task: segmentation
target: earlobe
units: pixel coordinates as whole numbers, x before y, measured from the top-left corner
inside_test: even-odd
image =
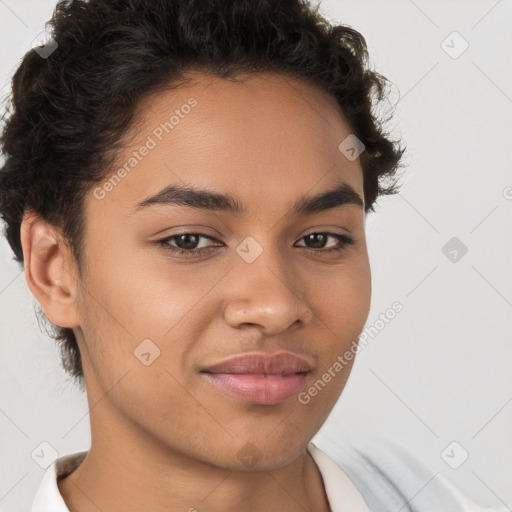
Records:
[[[25,275],[28,286],[42,307],[48,319],[55,325],[72,328],[78,326],[76,304],[78,278],[74,271],[75,267],[70,260],[71,256],[67,248],[58,235],[56,229],[33,212],[29,211],[24,214],[20,232],[24,259]]]

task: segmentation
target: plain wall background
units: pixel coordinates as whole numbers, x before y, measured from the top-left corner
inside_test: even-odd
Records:
[[[372,270],[373,298],[367,326],[377,326],[378,334],[361,350],[341,399],[314,441],[332,454],[341,440],[390,439],[413,452],[461,488],[467,495],[488,505],[512,507],[512,342],[512,159],[510,151],[512,143],[512,1],[323,0],[321,9],[327,17],[359,30],[367,39],[372,65],[393,82],[397,93],[390,100],[398,105],[390,128],[406,142],[409,167],[404,173],[401,195],[379,200],[379,208],[367,218],[367,234]],[[60,368],[59,355],[52,339],[40,331],[34,311],[34,299],[5,239],[0,242],[0,391],[0,511],[28,510],[44,472],[31,458],[31,453],[45,440],[61,455],[89,448],[90,437],[86,398]],[[8,92],[9,81],[20,60],[51,15],[55,0],[0,0],[0,82],[2,96]],[[452,469],[440,455],[453,440],[459,442],[454,452],[457,458],[465,449],[470,457],[457,469]],[[454,236],[467,247],[467,253],[454,263],[441,249]],[[405,309],[381,329],[375,321],[398,300]],[[465,39],[470,46],[458,57]]]

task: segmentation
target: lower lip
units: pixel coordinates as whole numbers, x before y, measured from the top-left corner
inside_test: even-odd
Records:
[[[279,403],[296,394],[303,388],[308,377],[308,373],[297,373],[284,376],[257,376],[248,374],[204,373],[212,384],[230,394],[251,402],[259,404],[270,405]]]

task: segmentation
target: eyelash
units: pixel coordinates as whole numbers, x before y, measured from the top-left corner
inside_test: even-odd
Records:
[[[192,249],[188,250],[174,247],[169,245],[169,241],[182,236],[193,235],[206,238],[212,241],[217,241],[212,237],[202,233],[191,232],[189,233],[183,233],[175,235],[158,240],[155,241],[156,244],[163,247],[165,249],[177,253],[186,257],[189,257],[207,252],[210,252],[217,247],[209,247],[197,249]],[[354,243],[354,239],[346,235],[329,232],[313,232],[306,235],[299,240],[302,240],[308,236],[321,234],[331,236],[338,240],[340,246],[336,248],[322,249],[323,248],[317,249],[305,247],[308,252],[319,253],[317,252],[326,253],[341,252],[347,248],[345,247]]]

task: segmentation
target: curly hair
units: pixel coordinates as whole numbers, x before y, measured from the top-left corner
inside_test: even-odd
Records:
[[[239,73],[255,74],[268,71],[285,74],[316,84],[335,97],[354,133],[366,146],[360,157],[363,174],[365,211],[373,211],[377,196],[398,193],[397,174],[405,149],[391,139],[375,109],[384,98],[389,80],[369,67],[366,39],[348,25],[333,25],[305,0],[63,0],[57,3],[51,19],[46,24],[54,50],[48,56],[36,47],[25,54],[12,79],[12,93],[5,110],[0,144],[5,159],[0,171],[0,214],[6,225],[4,234],[14,253],[14,259],[24,265],[20,229],[25,210],[33,210],[41,218],[59,228],[77,263],[78,273],[82,277],[83,231],[83,201],[87,192],[111,173],[117,153],[134,122],[135,107],[147,95],[186,83],[186,71],[200,71],[230,80]],[[73,330],[52,324],[51,335],[60,346],[63,368],[83,386],[82,361]]]

